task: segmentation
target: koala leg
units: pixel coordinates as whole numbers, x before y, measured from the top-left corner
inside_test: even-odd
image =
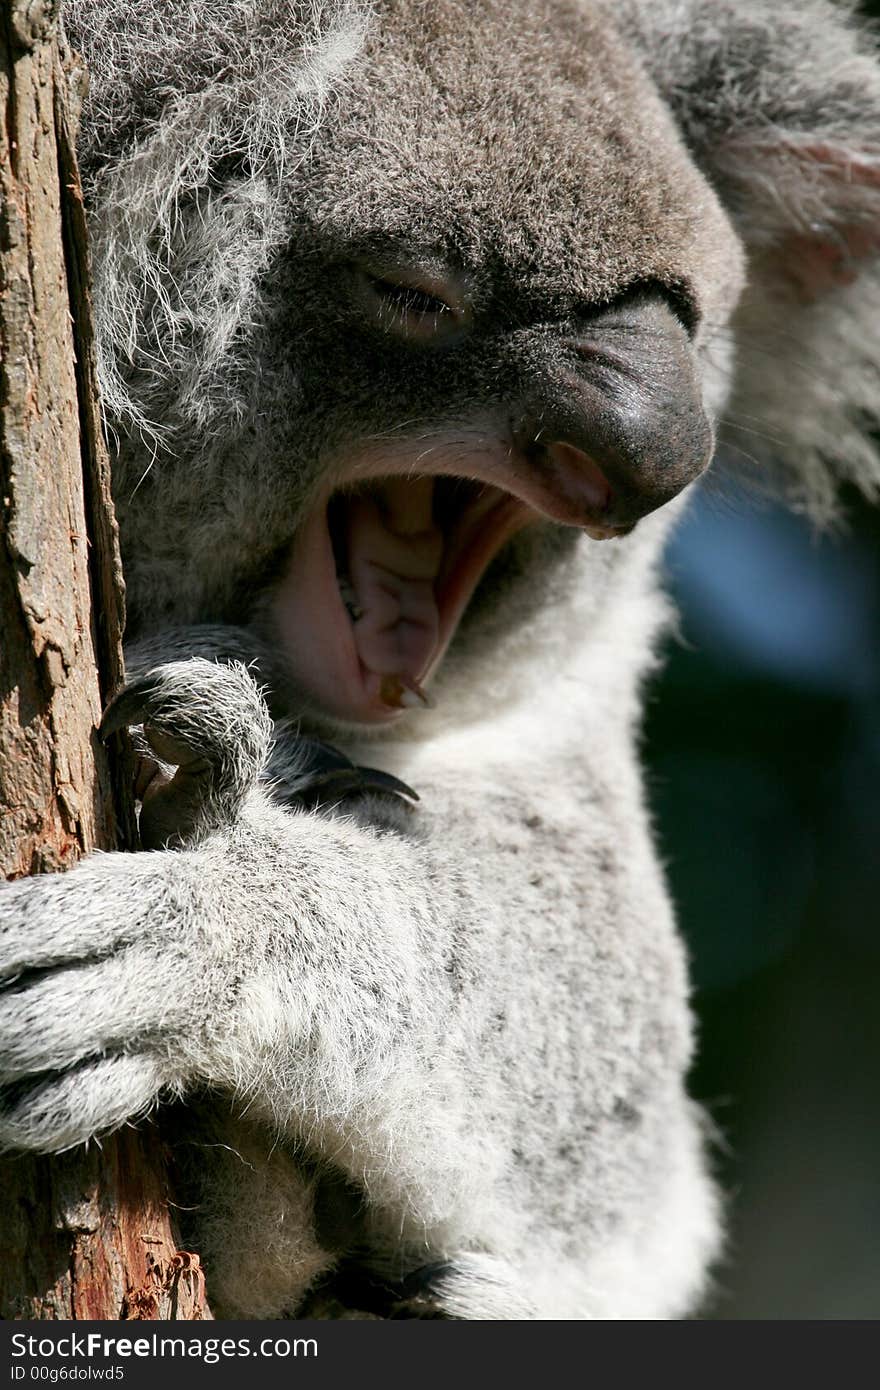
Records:
[[[176,1213],[185,1245],[198,1251],[208,1277],[212,1310],[217,1318],[296,1318],[309,1288],[330,1273],[340,1254],[320,1227],[320,1169],[304,1160],[301,1150],[239,1112],[240,1106],[218,1093],[206,1092],[190,1098],[187,1104],[167,1106],[162,1118],[162,1134],[173,1155],[176,1196],[182,1208]]]

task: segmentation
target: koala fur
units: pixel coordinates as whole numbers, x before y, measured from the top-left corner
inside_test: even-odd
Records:
[[[128,592],[130,688],[110,709],[107,727],[141,724],[159,770],[143,801],[144,851],[93,856],[68,874],[6,885],[0,893],[0,1140],[7,1147],[57,1151],[139,1117],[161,1100],[215,1313],[223,1317],[428,1316],[481,1319],[686,1317],[698,1304],[722,1229],[701,1117],[684,1090],[693,1045],[686,968],[646,810],[637,747],[641,688],[669,614],[657,577],[662,544],[715,440],[779,468],[796,504],[828,517],[839,477],[876,489],[880,464],[863,424],[875,407],[880,349],[880,69],[872,40],[846,7],[821,0],[480,0],[237,0],[225,5],[68,0],[65,28],[93,72],[80,149],[92,226],[97,323]],[[321,665],[329,619],[316,613],[316,518],[341,508],[355,560],[378,493],[387,522],[408,479],[416,508],[458,505],[435,476],[508,480],[544,518],[513,530],[490,556],[429,684],[436,708],[376,713],[374,685],[330,681]],[[418,790],[418,806],[369,785],[305,806],[304,740],[321,740]],[[559,491],[572,457],[606,510],[600,523]],[[407,571],[394,593],[402,605],[423,594]],[[404,513],[394,539],[417,531]]]

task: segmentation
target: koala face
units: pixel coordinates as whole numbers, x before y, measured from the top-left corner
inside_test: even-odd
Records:
[[[179,422],[170,460],[160,456],[144,480],[137,444],[126,440],[119,504],[135,622],[260,620],[301,703],[348,725],[387,725],[421,701],[476,592],[507,546],[547,558],[565,553],[578,531],[621,547],[642,518],[670,500],[705,468],[713,451],[712,401],[705,399],[705,348],[732,311],[741,283],[740,244],[650,84],[619,44],[601,7],[563,4],[467,5],[448,0],[430,7],[382,3],[307,148],[292,133],[289,166],[276,187],[276,238],[253,287],[248,328],[233,336],[236,412],[221,401],[211,413],[185,376],[161,414]],[[215,174],[216,191],[188,211],[177,252],[194,282],[210,250],[209,219],[239,207],[254,179],[234,160]],[[548,523],[570,533],[547,543]],[[155,376],[154,362],[131,378]]]

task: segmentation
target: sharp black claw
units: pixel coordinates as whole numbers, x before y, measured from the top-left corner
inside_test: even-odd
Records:
[[[401,780],[380,770],[367,767],[358,766],[356,770],[359,773],[364,790],[387,792],[416,802],[420,799],[418,793]]]
[[[395,796],[409,802],[417,802],[420,796],[400,779],[378,769],[356,765],[336,748],[319,740],[301,739],[298,746],[305,752],[307,760],[296,776],[286,783],[288,798],[309,809],[336,805],[345,798],[372,792]]]

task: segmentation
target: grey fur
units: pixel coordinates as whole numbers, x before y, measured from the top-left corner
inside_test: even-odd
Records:
[[[877,226],[880,71],[870,40],[838,5],[696,1],[614,5],[558,0],[227,4],[69,0],[66,23],[94,70],[82,141],[95,246],[96,300],[132,621],[130,662],[140,681],[110,719],[145,722],[147,744],[183,770],[143,808],[149,842],[180,848],[93,857],[67,875],[9,885],[0,894],[2,1142],[44,1151],[75,1144],[176,1096],[174,1116],[216,1309],[223,1316],[286,1317],[352,1259],[398,1293],[428,1269],[412,1308],[471,1318],[661,1318],[687,1315],[699,1299],[721,1230],[702,1129],[683,1087],[692,1047],[685,966],[644,806],[636,749],[640,688],[668,613],[657,583],[658,555],[681,502],[645,517],[630,536],[601,546],[545,524],[521,533],[492,565],[433,684],[439,706],[378,733],[331,718],[280,659],[272,605],[285,550],[347,451],[381,448],[413,463],[441,445],[465,462],[483,445],[486,409],[540,378],[549,401],[567,364],[562,331],[585,306],[616,305],[633,285],[659,286],[695,328],[690,359],[714,425],[728,402],[785,435],[796,498],[827,514],[838,472],[875,489],[880,467],[859,418],[874,394],[880,348],[876,244],[852,234]],[[339,258],[392,251],[454,262],[467,275],[480,334],[425,370],[345,337]],[[288,806],[300,730],[334,734],[353,758],[406,778],[423,796],[417,812],[377,794],[314,815]],[[850,251],[859,289],[808,285],[810,239]],[[754,340],[757,325],[796,339],[807,363],[777,365]]]

